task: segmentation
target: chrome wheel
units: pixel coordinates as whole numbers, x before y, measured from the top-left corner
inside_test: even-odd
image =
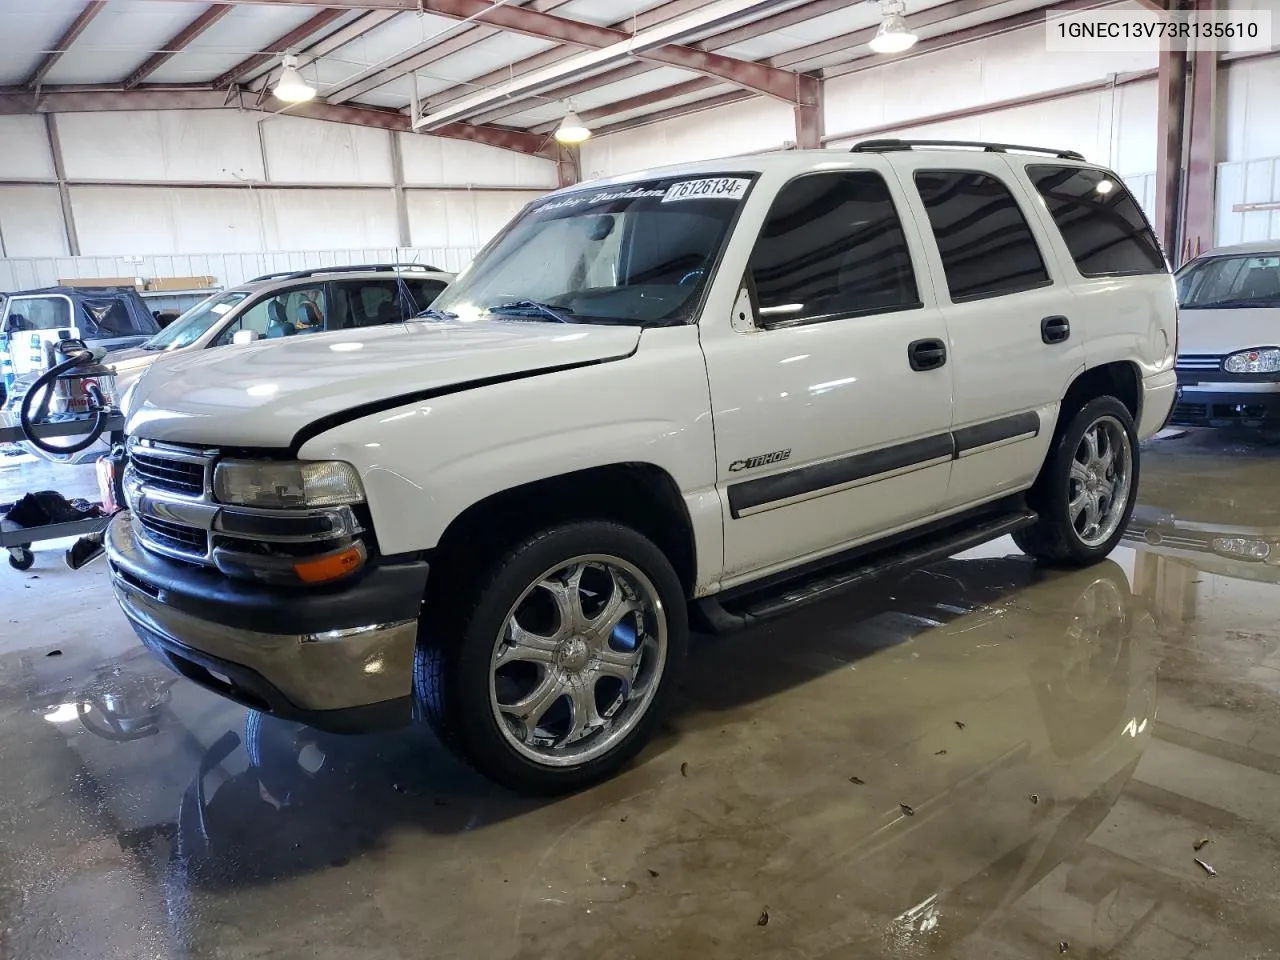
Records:
[[[1098,418],[1086,429],[1072,458],[1068,486],[1068,517],[1080,542],[1087,547],[1097,547],[1107,542],[1117,529],[1124,515],[1131,492],[1133,471],[1133,454],[1127,430],[1115,417],[1109,415]]]
[[[540,765],[563,767],[583,764],[610,751],[639,724],[657,692],[666,662],[668,638],[666,616],[657,589],[646,575],[629,562],[610,555],[584,555],[559,563],[535,579],[508,611],[493,650],[490,675],[490,704],[499,728],[508,743],[522,756]]]

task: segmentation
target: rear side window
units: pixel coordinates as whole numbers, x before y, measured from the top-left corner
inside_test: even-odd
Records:
[[[977,171],[917,170],[914,180],[925,206],[940,253],[952,302],[959,302],[1009,294],[1047,284],[1050,280],[1032,230],[1008,187],[997,178]]]
[[[920,307],[920,301],[903,228],[884,179],[870,170],[805,175],[784,186],[775,199],[752,254],[749,268],[753,279],[762,325],[781,325]]]
[[[414,299],[413,309],[411,315],[427,309],[445,288],[447,284],[440,280],[406,279],[405,284]]]
[[[1165,261],[1155,237],[1140,208],[1122,182],[1102,170],[1037,164],[1027,166],[1027,172],[1059,229],[1082,276],[1091,277],[1167,272]]]

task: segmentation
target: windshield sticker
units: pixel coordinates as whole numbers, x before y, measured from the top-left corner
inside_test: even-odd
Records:
[[[216,303],[211,306],[210,310],[216,314],[220,315],[224,314],[230,310],[234,304]]]
[[[664,197],[666,192],[659,190],[655,190],[633,188],[629,189],[601,192],[585,196],[571,196],[545,204],[537,208],[538,213],[562,209],[589,206],[626,199],[638,199]]]
[[[742,200],[751,181],[744,178],[714,178],[677,183],[668,189],[662,201],[664,203],[698,199],[717,199]]]

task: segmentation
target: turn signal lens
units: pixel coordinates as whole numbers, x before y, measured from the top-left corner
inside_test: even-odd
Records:
[[[338,552],[297,561],[293,564],[294,571],[300,581],[309,584],[319,584],[333,581],[353,574],[362,567],[367,557],[363,544],[357,543],[352,546]]]

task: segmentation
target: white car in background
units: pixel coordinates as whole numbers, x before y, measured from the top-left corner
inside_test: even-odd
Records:
[[[426,309],[452,280],[454,275],[431,266],[384,264],[328,267],[266,275],[220,292],[197,304],[168,326],[137,347],[108,353],[104,361],[117,371],[117,390],[120,394],[157,359],[180,353],[260,339],[348,329],[402,322]]]
[[[1176,365],[1180,394],[1170,422],[1180,426],[1245,427],[1280,426],[1280,239],[1217,248],[1187,263],[1176,274],[1181,321]]]

